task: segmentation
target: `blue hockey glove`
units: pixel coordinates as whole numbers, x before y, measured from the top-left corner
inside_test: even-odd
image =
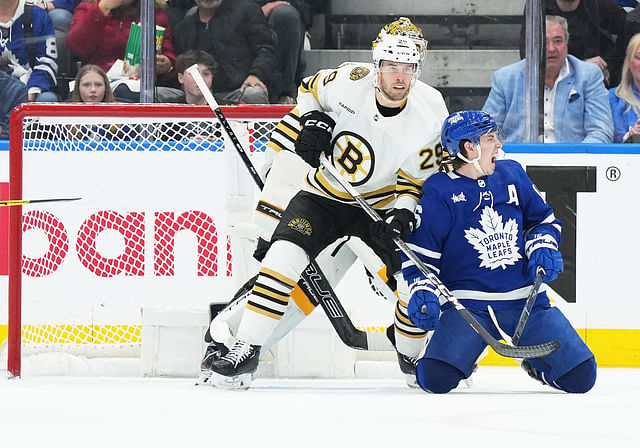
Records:
[[[407,309],[410,320],[417,326],[423,330],[434,330],[438,323],[440,314],[440,304],[439,299],[435,292],[435,287],[429,282],[425,280],[420,282],[414,283],[411,287],[411,295]]]
[[[557,250],[545,247],[543,247],[535,250],[531,253],[528,264],[529,276],[535,276],[536,272],[538,266],[542,267],[545,271],[542,278],[543,282],[547,283],[552,281],[557,278],[558,274],[563,271],[563,261],[561,253]]]
[[[295,143],[295,152],[306,162],[316,169],[319,165],[320,154],[324,152],[329,158],[332,154],[331,139],[333,130],[335,123],[331,117],[321,111],[313,110],[303,114],[300,118],[300,122],[302,128]]]
[[[415,226],[416,221],[414,213],[407,209],[401,208],[399,209],[392,209],[388,211],[383,220],[375,222],[370,225],[370,233],[372,238],[375,243],[383,247],[394,247],[393,238],[399,238],[405,241],[413,230]]]

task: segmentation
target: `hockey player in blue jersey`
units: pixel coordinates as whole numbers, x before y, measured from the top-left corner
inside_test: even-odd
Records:
[[[485,328],[500,340],[499,327],[508,334],[513,334],[538,268],[544,268],[543,282],[551,282],[563,269],[562,256],[558,249],[561,237],[561,223],[519,164],[510,160],[497,160],[502,145],[495,121],[486,113],[479,111],[463,111],[452,114],[445,120],[442,130],[442,144],[453,158],[451,171],[433,174],[424,185],[424,194],[416,210],[419,228],[407,239],[409,245]],[[403,259],[403,274],[409,285],[411,294],[408,306],[409,318],[421,329],[434,331],[426,350],[416,367],[416,379],[421,388],[432,393],[445,393],[457,387],[460,380],[468,378],[487,344],[448,302],[441,307],[434,287],[409,260]],[[595,357],[559,309],[551,306],[544,287],[537,298],[520,340],[521,345],[539,344],[553,340],[560,340],[561,346],[558,351],[543,358],[524,360],[522,365],[529,375],[550,386],[567,392],[585,393],[593,387],[596,377]],[[497,324],[490,318],[488,305],[495,311]]]

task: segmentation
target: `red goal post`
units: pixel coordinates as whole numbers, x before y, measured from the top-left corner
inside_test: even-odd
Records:
[[[17,108],[11,116],[9,194],[11,200],[68,197],[82,197],[82,201],[9,207],[8,350],[7,364],[9,377],[20,377],[23,345],[95,345],[139,343],[140,326],[135,312],[142,306],[159,303],[163,306],[202,304],[210,301],[214,291],[227,293],[231,287],[231,248],[223,228],[240,199],[255,192],[255,187],[207,106],[160,104],[116,104],[28,103]],[[292,106],[241,106],[221,107],[248,153],[258,161],[273,127]],[[181,261],[189,267],[180,269]]]

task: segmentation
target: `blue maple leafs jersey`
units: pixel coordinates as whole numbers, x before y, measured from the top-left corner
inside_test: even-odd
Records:
[[[434,174],[425,183],[423,196],[417,208],[418,227],[406,242],[443,282],[459,300],[464,300],[465,306],[486,310],[487,303],[498,309],[520,306],[528,294],[534,279],[527,271],[528,255],[539,247],[559,247],[561,235],[561,223],[518,162],[510,160],[498,160],[493,175],[474,179],[459,175],[455,172]],[[425,278],[412,262],[403,256],[403,275],[409,284]]]
[[[30,65],[28,48],[25,42],[25,34],[23,29],[25,0],[19,0],[17,8],[13,18],[6,23],[0,22],[0,65],[6,66],[10,74],[25,83],[29,89],[38,88],[42,91],[51,91],[55,89],[58,66],[57,61],[58,56],[54,28],[48,13],[41,8],[32,7],[32,31],[33,49],[35,60],[34,66]]]

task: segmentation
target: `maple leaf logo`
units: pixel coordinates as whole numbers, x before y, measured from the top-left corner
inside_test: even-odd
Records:
[[[465,237],[473,246],[478,252],[481,262],[480,266],[493,270],[499,267],[505,270],[507,266],[514,265],[521,257],[517,243],[518,229],[518,225],[515,219],[509,219],[504,225],[502,217],[492,208],[487,206],[483,209],[480,220],[481,229],[471,227],[465,231]]]

